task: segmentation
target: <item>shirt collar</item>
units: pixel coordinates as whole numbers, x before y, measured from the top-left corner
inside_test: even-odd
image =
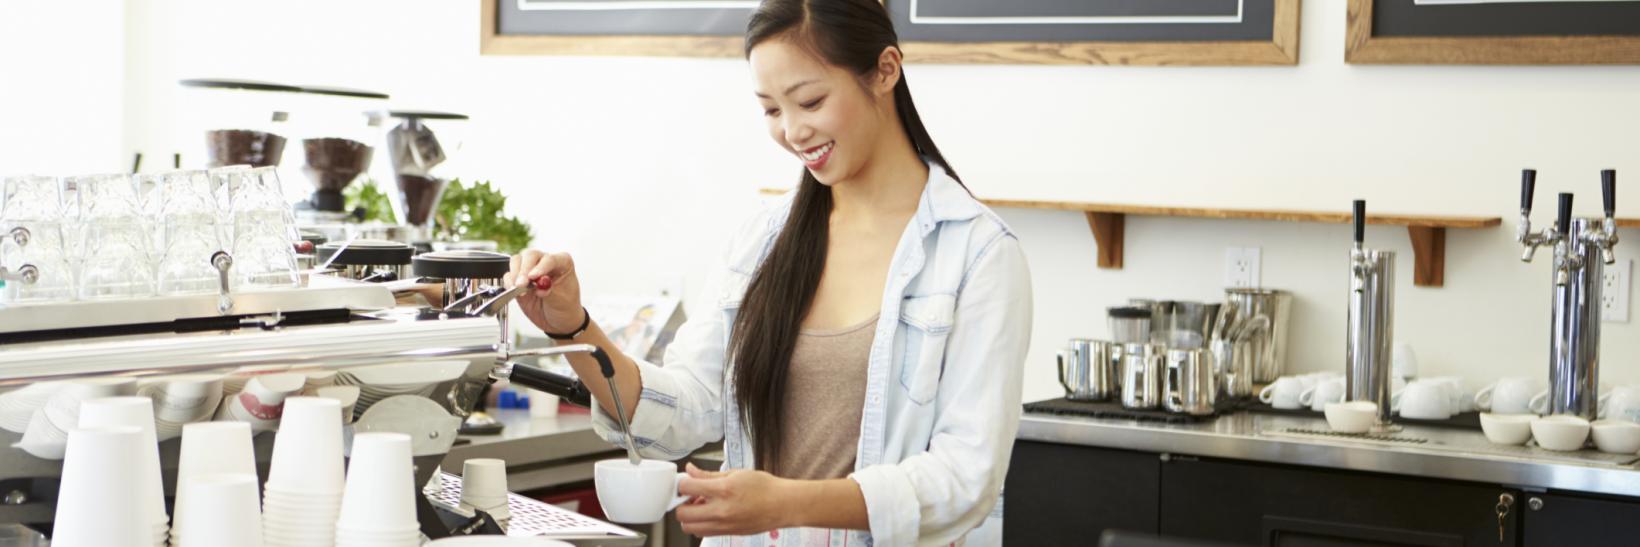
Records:
[[[959,221],[971,219],[979,215],[982,210],[977,200],[955,179],[951,177],[941,165],[928,161],[929,178],[925,186],[916,216],[925,233],[932,230],[935,223],[949,221]]]

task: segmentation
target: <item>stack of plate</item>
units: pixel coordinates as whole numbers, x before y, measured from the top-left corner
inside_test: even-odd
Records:
[[[64,385],[59,382],[39,382],[0,394],[0,428],[16,433],[25,433],[35,411],[43,407],[48,399]]]
[[[360,415],[372,405],[386,398],[401,395],[411,395],[430,398],[439,384],[459,378],[468,368],[469,362],[464,360],[433,361],[402,363],[351,368],[339,372],[335,378],[335,384],[357,386],[361,389],[355,407],[355,415]]]
[[[138,394],[153,399],[157,439],[161,441],[180,437],[184,425],[197,422],[209,421],[216,412],[223,398],[224,383],[223,376],[210,374],[162,376],[143,383],[139,388]]]

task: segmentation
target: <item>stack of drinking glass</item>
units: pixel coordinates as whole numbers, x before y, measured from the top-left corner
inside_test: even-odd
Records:
[[[218,254],[229,256],[229,288],[233,291],[293,287],[300,283],[293,243],[297,239],[294,218],[274,169],[236,166],[202,171],[180,171],[151,175],[95,175],[64,178],[29,176],[4,178],[4,201],[0,203],[0,228],[6,236],[0,246],[0,262],[10,272],[32,264],[39,276],[32,284],[14,281],[7,284],[3,301],[11,303],[53,302],[212,293],[222,290]]]

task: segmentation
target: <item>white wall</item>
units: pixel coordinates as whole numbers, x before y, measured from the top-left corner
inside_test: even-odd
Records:
[[[71,3],[52,0],[7,0],[0,3],[0,174],[87,172],[111,172],[129,168],[130,157],[123,155],[122,139],[124,46],[124,10],[120,0],[92,0]]]
[[[1138,68],[1011,66],[911,66],[907,71],[930,129],[974,191],[985,196],[1213,206],[1347,209],[1349,198],[1366,198],[1374,211],[1494,215],[1509,219],[1504,228],[1450,232],[1445,289],[1413,288],[1406,231],[1373,226],[1369,243],[1401,252],[1396,335],[1415,346],[1426,373],[1464,374],[1473,388],[1502,374],[1545,374],[1549,272],[1544,260],[1524,266],[1511,239],[1519,168],[1539,168],[1541,204],[1561,190],[1579,191],[1581,213],[1596,210],[1599,168],[1618,168],[1630,189],[1640,169],[1640,72],[1630,67],[1371,67],[1343,65],[1344,2],[1311,0],[1304,5],[1302,65],[1295,68]],[[756,204],[755,188],[794,182],[799,167],[766,141],[743,61],[620,58],[484,57],[477,54],[478,3],[437,1],[282,2],[133,0],[129,3],[126,147],[164,155],[180,145],[166,138],[167,122],[187,107],[175,100],[177,78],[215,76],[377,88],[392,92],[400,104],[471,113],[463,176],[497,180],[537,230],[537,245],[574,252],[591,291],[648,291],[682,278],[694,309],[706,303],[697,293],[724,237]],[[1096,270],[1093,241],[1079,213],[1003,210],[1023,241],[1032,265],[1037,312],[1025,392],[1028,400],[1056,395],[1051,353],[1071,336],[1104,336],[1103,309],[1134,296],[1218,299],[1224,246],[1262,246],[1264,285],[1296,291],[1290,366],[1298,370],[1339,369],[1342,359],[1347,226],[1138,217],[1128,219],[1125,271]],[[1640,382],[1640,325],[1607,325],[1605,378]],[[1640,256],[1640,233],[1626,232],[1619,256]],[[1640,217],[1640,205],[1628,197],[1619,209]]]

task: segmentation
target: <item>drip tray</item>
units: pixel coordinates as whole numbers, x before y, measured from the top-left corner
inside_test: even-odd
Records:
[[[1381,434],[1352,434],[1305,428],[1277,428],[1260,431],[1260,435],[1268,437],[1333,440],[1393,447],[1404,447],[1452,453],[1547,462],[1618,467],[1628,467],[1640,460],[1640,455],[1630,454],[1611,454],[1589,449],[1572,452],[1551,451],[1539,448],[1534,444],[1522,446],[1492,444],[1486,441],[1451,444],[1412,434],[1403,433]]]

